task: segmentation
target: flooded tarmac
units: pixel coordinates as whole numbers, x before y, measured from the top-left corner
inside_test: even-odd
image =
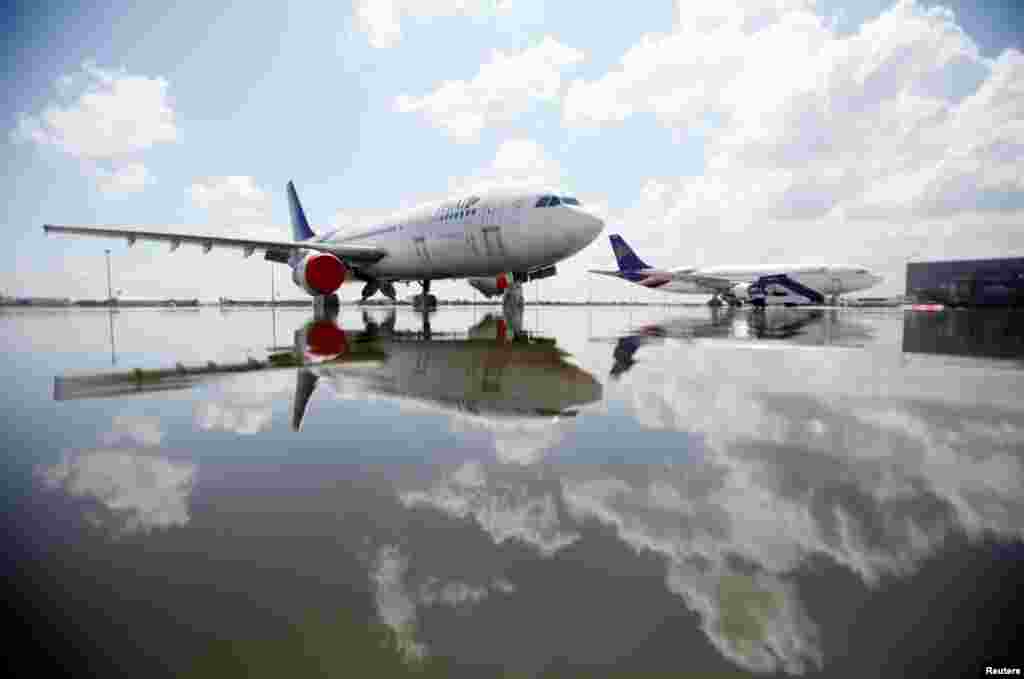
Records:
[[[887,310],[528,307],[521,317],[503,317],[497,308],[441,308],[426,320],[410,310],[343,308],[336,319],[313,320],[307,310],[29,311],[0,314],[4,334],[5,546],[13,607],[34,641],[19,652],[40,666],[58,666],[77,676],[376,676],[553,677],[910,676],[983,675],[985,666],[1021,666],[1010,646],[1024,615],[1015,604],[1024,578],[1024,314],[1003,311],[922,313]]]

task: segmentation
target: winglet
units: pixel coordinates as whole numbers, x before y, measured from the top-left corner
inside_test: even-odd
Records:
[[[611,234],[609,239],[620,270],[624,272],[633,271],[652,268],[638,257],[632,249],[619,234]]]
[[[315,234],[310,227],[296,192],[293,182],[289,181],[287,185],[287,190],[291,220],[294,240],[299,241],[304,241],[313,238]]]

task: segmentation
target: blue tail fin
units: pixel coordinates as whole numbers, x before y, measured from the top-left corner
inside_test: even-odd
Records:
[[[304,241],[313,238],[315,234],[310,227],[307,220],[293,184],[290,180],[287,185],[287,189],[293,236],[295,241]]]
[[[609,237],[620,271],[632,271],[652,268],[646,263],[640,259],[620,235],[612,233]]]

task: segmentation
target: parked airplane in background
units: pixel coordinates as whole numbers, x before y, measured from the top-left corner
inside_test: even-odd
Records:
[[[870,288],[884,279],[865,268],[850,266],[806,266],[688,267],[673,269],[660,269],[652,267],[639,258],[619,234],[614,234],[609,237],[618,265],[618,270],[592,270],[590,272],[620,278],[647,288],[686,294],[712,294],[711,306],[718,306],[725,302],[732,306],[739,306],[745,301],[754,306],[810,304],[824,304],[827,295],[835,301],[839,295]]]
[[[380,291],[394,300],[394,281],[420,281],[426,302],[430,303],[429,286],[432,279],[469,278],[474,287],[503,292],[508,303],[522,304],[521,282],[556,275],[555,264],[589,245],[603,229],[604,222],[584,209],[574,197],[507,191],[494,191],[412,208],[372,228],[350,232],[330,231],[317,235],[310,226],[292,183],[287,184],[293,240],[247,239],[116,226],[102,227],[44,225],[44,231],[89,236],[126,238],[130,246],[137,240],[169,242],[172,253],[182,244],[200,244],[207,253],[214,247],[240,248],[247,258],[260,249],[271,262],[286,263],[293,269],[293,281],[314,297],[332,296],[345,282],[364,281],[363,300]]]

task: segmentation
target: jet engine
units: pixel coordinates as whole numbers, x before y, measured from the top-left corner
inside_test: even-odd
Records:
[[[467,279],[467,282],[473,287],[478,290],[488,298],[498,295],[502,295],[509,286],[511,277],[509,274],[503,273],[492,277],[477,277]]]
[[[349,270],[341,260],[329,253],[317,252],[304,256],[293,269],[293,281],[311,295],[316,296],[330,295],[336,291],[346,280],[349,276]]]

